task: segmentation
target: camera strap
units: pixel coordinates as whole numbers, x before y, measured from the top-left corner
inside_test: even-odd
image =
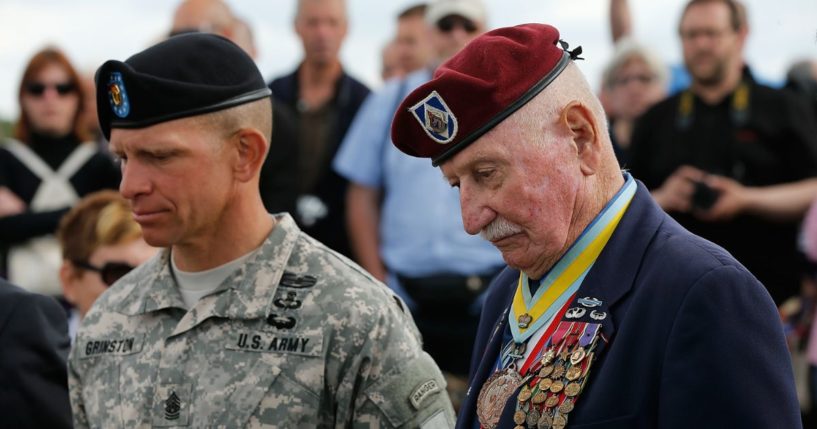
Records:
[[[746,124],[749,118],[750,96],[750,91],[748,83],[744,80],[742,80],[731,96],[730,109],[730,115],[733,125],[738,128]],[[678,114],[676,120],[676,127],[680,130],[687,130],[692,125],[694,118],[694,113],[695,97],[693,93],[690,89],[685,89],[679,97]]]

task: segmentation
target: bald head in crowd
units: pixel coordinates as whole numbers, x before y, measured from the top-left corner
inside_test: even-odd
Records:
[[[194,31],[207,32],[221,35],[228,38],[232,37],[232,29],[234,17],[228,5],[223,0],[184,0],[177,8],[174,14],[171,32],[171,35]]]
[[[304,53],[304,61],[321,66],[329,66],[338,61],[339,52],[348,30],[348,22],[345,0],[299,0],[294,22],[295,30],[301,40]]]

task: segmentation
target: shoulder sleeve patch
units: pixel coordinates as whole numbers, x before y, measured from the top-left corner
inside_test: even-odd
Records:
[[[419,410],[422,403],[424,399],[437,392],[441,390],[441,388],[435,379],[430,379],[418,385],[411,394],[410,399],[411,404],[413,405],[415,409]]]
[[[445,390],[445,382],[442,374],[435,363],[427,353],[423,352],[418,356],[393,369],[386,374],[376,383],[367,389],[367,396],[387,419],[390,425],[394,427],[402,427],[409,423],[411,427],[419,427],[421,421],[430,421],[426,416],[435,415],[441,411],[447,424],[450,414],[453,423],[453,411],[451,403]],[[453,426],[448,424],[444,427]]]

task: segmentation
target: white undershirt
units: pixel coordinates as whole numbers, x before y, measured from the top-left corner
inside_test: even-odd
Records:
[[[234,260],[217,267],[203,271],[195,272],[186,272],[179,269],[175,263],[174,259],[171,254],[171,267],[177,282],[178,288],[185,305],[188,309],[192,308],[200,299],[214,292],[222,283],[226,278],[236,271],[249,259],[257,253],[260,249],[260,247]]]

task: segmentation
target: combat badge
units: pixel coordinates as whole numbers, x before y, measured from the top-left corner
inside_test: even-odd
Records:
[[[273,300],[276,307],[287,309],[296,309],[302,306],[302,301],[295,299],[297,295],[296,292],[287,292],[286,298],[279,297]]]
[[[300,289],[307,288],[315,286],[317,279],[315,276],[309,275],[297,276],[299,275],[289,272],[284,272],[279,285],[286,288]]]
[[[583,297],[585,298],[580,298],[576,301],[580,304],[585,307],[596,307],[601,306],[603,302],[593,297]]]
[[[275,313],[271,313],[267,318],[267,323],[279,329],[289,329],[293,328],[296,324],[296,318],[289,316],[279,315]]]

